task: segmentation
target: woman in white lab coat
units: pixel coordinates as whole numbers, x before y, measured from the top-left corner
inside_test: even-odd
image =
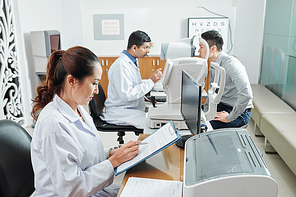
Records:
[[[137,155],[139,150],[137,145],[140,141],[131,141],[116,150],[112,149],[104,149],[101,139],[90,116],[81,105],[87,105],[88,103],[98,91],[97,85],[101,79],[102,69],[95,54],[83,47],[73,47],[65,51],[61,50],[53,52],[49,59],[47,66],[47,71],[46,82],[37,87],[37,95],[35,99],[32,114],[34,120],[37,120],[31,144],[31,155],[35,178],[35,197],[60,196],[116,196],[120,186],[113,184],[114,168],[126,161],[131,159]]]

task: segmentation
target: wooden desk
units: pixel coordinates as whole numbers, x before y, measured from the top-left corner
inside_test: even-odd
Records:
[[[120,196],[121,193],[129,177],[135,177],[148,178],[157,179],[170,180],[181,181],[181,176],[183,176],[184,156],[184,149],[181,149],[174,144],[156,154],[144,161],[129,169],[126,173],[121,186],[118,196]],[[142,140],[148,136],[147,134],[142,134],[139,136],[139,140]]]

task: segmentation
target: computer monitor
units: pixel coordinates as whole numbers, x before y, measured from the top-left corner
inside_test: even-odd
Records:
[[[196,82],[184,69],[182,72],[182,80],[181,101],[181,113],[185,121],[188,128],[192,134],[193,135],[199,134],[200,132],[200,127],[201,107],[201,99],[202,101],[201,91],[202,87],[196,83]]]
[[[183,117],[188,128],[192,135],[191,135],[182,136],[182,139],[177,142],[176,141],[177,146],[184,148],[185,143],[187,139],[191,137],[193,135],[196,135],[200,133],[201,116],[201,112],[202,88],[185,70],[182,70],[182,76],[181,97],[181,113]]]
[[[55,51],[61,49],[61,41],[60,32],[56,30],[48,30],[44,31],[32,31],[31,34],[31,38],[32,52],[34,56],[36,56],[48,58],[54,50]]]
[[[46,73],[46,67],[48,60],[48,59],[53,51],[60,50],[61,48],[61,39],[60,32],[56,30],[45,30],[43,31],[31,31],[31,44],[34,61],[35,67],[35,71],[40,81],[43,81],[44,77]]]

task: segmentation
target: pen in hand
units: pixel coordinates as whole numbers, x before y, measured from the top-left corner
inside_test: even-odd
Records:
[[[146,145],[150,143],[148,142],[142,142],[138,144],[136,145]]]

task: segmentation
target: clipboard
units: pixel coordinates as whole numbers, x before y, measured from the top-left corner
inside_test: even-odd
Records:
[[[115,175],[117,175],[125,171],[147,159],[168,147],[180,139],[181,139],[181,137],[172,120],[171,120],[160,128],[159,129],[155,131],[142,141],[142,143],[147,143],[144,145],[138,146],[140,151],[138,155],[132,159],[128,161],[123,163],[115,169]]]

